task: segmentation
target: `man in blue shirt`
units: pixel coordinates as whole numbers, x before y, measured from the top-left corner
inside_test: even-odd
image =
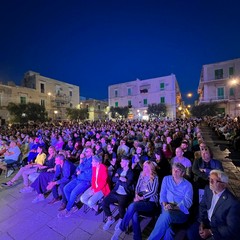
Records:
[[[67,217],[72,216],[70,215],[78,210],[78,209],[76,205],[75,206],[75,202],[79,194],[80,195],[81,194],[91,186],[92,168],[92,162],[93,150],[89,147],[87,147],[84,153],[80,155],[80,161],[79,165],[76,169],[75,178],[66,185],[63,190],[67,201],[66,209],[65,209],[58,214],[59,218],[63,217]]]
[[[3,162],[0,162],[0,170],[8,171],[7,170],[7,164],[11,164],[15,162],[17,162],[18,158],[21,153],[21,151],[17,145],[18,144],[14,141],[11,141],[7,150],[6,150],[4,154],[4,158]],[[8,177],[15,171],[11,169],[10,169],[7,174],[7,178]]]
[[[159,217],[157,221],[153,230],[148,239],[151,240],[156,240],[163,239],[170,240],[174,239],[174,233],[171,228],[171,223],[183,223],[187,221],[189,214],[189,208],[192,206],[193,192],[192,184],[183,177],[185,173],[186,169],[181,163],[174,163],[172,167],[172,175],[164,177],[162,183],[160,194],[160,203],[162,207],[162,212]]]

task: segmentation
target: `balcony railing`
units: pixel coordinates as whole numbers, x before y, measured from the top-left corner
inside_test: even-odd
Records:
[[[209,97],[201,97],[199,98],[199,102],[203,103],[204,101],[204,103],[213,102],[218,102],[233,101],[239,101],[240,97],[240,96],[236,97],[237,96],[211,96]]]
[[[64,105],[70,103],[71,99],[71,97],[69,96],[64,95],[66,94],[57,94],[56,96],[55,94],[55,98],[54,96],[51,101],[52,101],[53,105],[54,103],[58,105],[59,104]]]

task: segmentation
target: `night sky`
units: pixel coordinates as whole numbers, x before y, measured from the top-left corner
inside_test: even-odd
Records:
[[[176,75],[182,94],[185,99],[188,92],[193,92],[195,97],[191,100],[197,97],[197,89],[202,65],[228,60],[240,57],[240,1],[210,0],[155,0],[114,0],[110,1],[100,0],[67,0],[1,0],[0,11],[0,81],[12,80],[19,85],[26,71],[31,70],[41,73],[41,75],[80,86],[81,96],[103,99],[108,97],[108,85],[140,79],[146,79],[168,75],[172,73]]]

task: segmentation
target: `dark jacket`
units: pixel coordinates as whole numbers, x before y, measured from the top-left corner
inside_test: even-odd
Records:
[[[54,181],[56,181],[58,185],[63,184],[64,184],[68,183],[71,179],[72,175],[75,173],[76,167],[75,165],[67,160],[65,160],[62,168],[60,165],[56,165],[56,169],[55,174],[53,180]]]
[[[208,178],[211,171],[215,169],[223,171],[222,163],[219,160],[211,159],[207,165],[208,166],[204,166],[207,164],[201,159],[203,158],[198,158],[200,159],[194,160],[192,168],[192,171],[194,175],[194,181],[199,183],[200,188],[205,188],[205,187],[208,183]],[[206,172],[203,172],[199,170],[202,169],[206,169]]]
[[[210,226],[214,239],[229,240],[235,240],[239,239],[240,233],[240,203],[228,189],[225,190],[220,197],[213,211],[212,217],[209,223],[207,210],[210,210],[213,195],[212,190],[206,185],[203,198],[200,204],[200,209],[199,207],[200,212],[199,221],[204,223],[206,226]]]
[[[129,168],[127,172],[126,177],[127,181],[126,182],[122,182],[119,178],[114,175],[112,179],[112,182],[115,184],[113,190],[111,191],[116,192],[119,186],[119,185],[123,186],[125,190],[127,193],[128,194],[133,194],[134,191],[133,186],[133,173],[132,169]],[[122,168],[118,168],[116,173],[120,176],[123,170]]]

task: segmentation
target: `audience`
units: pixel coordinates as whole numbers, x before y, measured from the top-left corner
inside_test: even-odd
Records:
[[[135,120],[127,121],[122,120],[114,122],[110,121],[76,123],[64,123],[53,125],[48,123],[33,127],[29,126],[22,128],[12,127],[11,132],[0,128],[0,147],[1,153],[4,158],[0,165],[0,169],[7,170],[7,163],[16,162],[20,153],[27,156],[26,163],[12,179],[3,185],[9,187],[13,185],[21,175],[24,179],[24,188],[20,192],[36,191],[38,195],[32,202],[35,203],[44,200],[51,190],[54,198],[48,204],[53,204],[62,200],[58,217],[68,217],[79,208],[78,199],[91,208],[98,214],[103,210],[107,220],[102,229],[108,230],[115,221],[110,210],[110,204],[116,204],[119,211],[119,219],[115,227],[115,232],[112,239],[118,239],[121,233],[127,230],[130,221],[132,221],[134,239],[141,239],[141,231],[138,216],[145,212],[157,213],[157,194],[160,190],[160,202],[162,211],[149,239],[173,239],[174,235],[172,223],[185,223],[189,218],[189,209],[193,202],[198,207],[200,202],[193,200],[192,185],[184,177],[191,180],[191,168],[194,175],[193,187],[195,191],[210,184],[210,189],[206,186],[204,198],[200,205],[200,223],[195,223],[188,231],[189,239],[198,238],[206,239],[213,235],[214,239],[236,239],[237,233],[234,222],[239,222],[237,216],[226,213],[224,209],[224,216],[217,213],[222,208],[212,211],[212,197],[226,200],[226,211],[239,211],[233,197],[228,194],[226,178],[213,171],[224,171],[221,162],[213,158],[210,148],[205,143],[199,126],[200,120],[196,119],[178,119],[173,121],[157,120],[147,122]],[[234,144],[238,144],[237,125],[234,121],[218,121],[207,118],[208,123],[218,134],[227,138]],[[42,151],[44,146],[48,146],[48,156]],[[228,199],[232,199],[232,208],[228,207]],[[216,184],[223,191],[213,190]],[[168,176],[170,172],[170,161],[172,165],[172,176]],[[233,219],[234,224],[228,224],[229,219]],[[29,188],[29,179],[33,181]],[[184,175],[186,168],[188,175]],[[219,221],[219,227],[215,223]],[[209,211],[211,215],[209,219]]]

